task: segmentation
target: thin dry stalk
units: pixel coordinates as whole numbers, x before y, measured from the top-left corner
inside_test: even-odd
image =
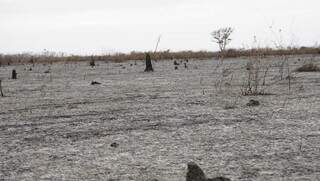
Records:
[[[4,96],[2,89],[2,80],[0,80],[0,89],[1,97],[5,97]]]

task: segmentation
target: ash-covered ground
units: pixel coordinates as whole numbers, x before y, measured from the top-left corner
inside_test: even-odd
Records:
[[[227,59],[220,67],[217,60],[190,60],[179,65],[178,70],[174,69],[173,61],[153,61],[154,72],[144,73],[144,61],[117,63],[96,62],[96,66],[92,68],[86,63],[65,63],[8,66],[0,67],[4,97],[0,97],[0,180],[141,180],[156,179],[160,181],[185,181],[187,163],[191,161],[196,162],[209,177],[222,176],[235,180],[262,180],[320,180],[320,72],[307,72],[299,73],[292,70],[308,62],[320,65],[320,56],[296,56],[284,61],[283,57],[267,58],[259,62],[259,90],[267,94],[263,95],[241,96],[242,91],[247,82],[249,69],[248,62],[258,60],[240,59]],[[18,80],[9,79],[12,69],[17,69]],[[252,99],[259,101],[261,105],[253,106],[246,105]],[[100,82],[100,85],[91,85],[92,81]]]

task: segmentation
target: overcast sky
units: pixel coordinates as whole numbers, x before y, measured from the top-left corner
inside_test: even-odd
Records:
[[[203,0],[0,0],[0,53],[41,52],[45,49],[51,51],[78,54],[96,54],[117,52],[146,51],[154,49],[159,35],[162,35],[159,50],[217,50],[217,46],[211,42],[210,32],[220,27],[230,26],[236,29],[232,36],[233,40],[229,47],[240,48],[246,48],[254,46],[273,46],[275,42],[285,45],[303,45],[308,46],[315,45],[320,39],[320,0],[314,0]],[[257,43],[253,42],[256,35]]]

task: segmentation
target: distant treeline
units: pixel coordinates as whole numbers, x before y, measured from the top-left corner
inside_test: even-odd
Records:
[[[162,51],[154,53],[151,52],[152,59],[157,61],[158,60],[187,59],[205,59],[218,58],[222,56],[225,58],[235,58],[240,57],[259,56],[263,57],[270,56],[295,55],[310,54],[320,54],[320,47],[308,47],[292,48],[288,48],[280,49],[264,48],[254,49],[229,49],[222,54],[217,52],[201,51],[182,51],[178,52]],[[121,62],[132,60],[145,60],[145,52],[137,52],[133,51],[133,52],[125,54],[123,53],[119,53],[103,55],[82,56],[76,55],[65,55],[52,52],[53,53],[47,52],[43,54],[30,54],[26,53],[22,54],[0,54],[0,65],[23,64],[29,63],[31,64],[44,63],[67,62],[96,61],[100,61]]]

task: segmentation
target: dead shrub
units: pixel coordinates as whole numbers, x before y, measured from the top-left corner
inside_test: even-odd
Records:
[[[241,95],[245,96],[260,95],[269,95],[263,91],[267,88],[266,79],[270,66],[263,65],[262,66],[261,61],[258,57],[258,59],[254,59],[248,62],[246,66],[247,77],[245,79],[241,87],[240,92],[241,90]]]

